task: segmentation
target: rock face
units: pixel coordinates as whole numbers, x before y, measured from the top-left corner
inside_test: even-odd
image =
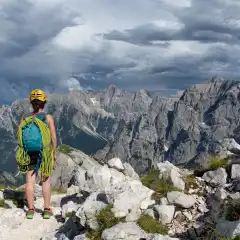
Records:
[[[170,203],[171,203],[184,208],[190,208],[195,204],[196,200],[193,196],[188,195],[181,192],[176,191],[172,191],[167,194],[167,198],[169,202]]]
[[[227,178],[227,174],[225,170],[226,169],[220,168],[214,171],[211,171],[207,172],[203,175],[203,179],[211,185],[214,186],[224,186],[226,184]]]
[[[222,238],[240,236],[239,218],[240,212],[240,194],[234,190],[238,180],[233,173],[239,166],[235,164],[229,172],[219,167],[214,170],[206,170],[202,177],[196,177],[191,171],[178,168],[169,162],[158,163],[159,172],[151,181],[158,185],[150,185],[153,189],[149,188],[144,180],[140,180],[138,175],[129,164],[123,164],[119,158],[110,159],[106,164],[101,165],[90,157],[77,150],[72,149],[71,153],[59,153],[62,159],[59,163],[58,169],[66,169],[71,177],[64,175],[62,179],[57,169],[53,176],[55,186],[65,189],[65,193],[52,195],[52,202],[54,217],[46,222],[42,220],[41,216],[37,211],[32,221],[25,219],[24,210],[16,207],[12,201],[6,198],[0,190],[0,198],[1,202],[0,209],[0,239],[16,239],[20,234],[26,238],[34,237],[35,239],[56,240],[82,239],[89,240],[93,238],[98,239],[112,240],[121,239],[138,240],[142,239],[155,240],[219,239],[220,233]],[[36,198],[34,204],[37,210],[43,207],[43,200],[40,186],[36,184],[35,189]],[[184,182],[184,189],[174,190],[168,186],[175,187],[173,172]],[[224,185],[221,181],[219,174],[224,176]],[[34,225],[34,231],[31,230]],[[211,179],[215,179],[212,183]]]
[[[104,203],[104,200],[101,201],[100,199],[101,193],[99,192],[94,192],[96,193],[92,193],[85,201],[77,210],[76,212],[76,216],[80,219],[80,224],[85,227],[89,227],[92,229],[96,229],[99,227],[95,217],[100,211],[101,210],[107,206],[107,202]]]
[[[240,165],[238,164],[233,164],[232,166],[231,173],[231,177],[232,179],[236,179],[240,178]]]
[[[172,220],[174,216],[175,210],[175,206],[173,205],[166,205],[162,204],[164,205],[155,205],[155,210],[156,210],[159,217],[159,221],[163,223],[163,224],[167,224],[171,223]]]
[[[59,228],[61,225],[61,223],[58,223],[57,220],[51,219],[51,223],[44,221],[44,220],[41,216],[41,215],[36,214],[35,218],[33,222],[26,221],[25,216],[25,212],[21,209],[14,208],[12,209],[0,209],[1,216],[0,221],[1,225],[1,229],[0,238],[2,239],[6,239],[13,240],[18,238],[20,233],[22,238],[27,239],[35,238],[36,239],[54,239],[54,237],[55,229]],[[46,234],[48,238],[44,238],[46,237]]]
[[[51,180],[52,181],[52,185],[54,188],[58,188],[67,189],[70,182],[73,181],[73,177],[75,172],[77,171],[81,171],[82,172],[77,175],[77,181],[82,181],[82,178],[86,178],[82,175],[86,172],[86,170],[91,168],[94,167],[99,168],[101,165],[96,161],[85,154],[81,151],[76,149],[71,149],[71,151],[67,154],[65,154],[60,151],[57,152],[57,165]]]
[[[118,240],[125,239],[134,240],[139,239],[145,236],[146,235],[142,229],[135,223],[120,223],[109,229],[104,230],[104,231],[102,234],[102,239],[105,240],[111,240],[115,239]]]
[[[141,175],[153,167],[157,168],[157,163],[167,160],[177,165],[205,165],[209,155],[214,154],[226,155],[229,148],[234,147],[240,142],[239,125],[239,100],[240,86],[239,82],[214,78],[209,82],[193,86],[185,90],[180,98],[167,98],[156,96],[152,97],[148,92],[142,90],[132,93],[123,91],[112,85],[103,92],[72,91],[65,95],[50,95],[47,110],[55,118],[59,144],[64,143],[79,149],[87,154],[91,154],[96,159],[105,163],[112,158],[119,158],[124,162],[128,163]],[[25,99],[16,101],[10,106],[1,106],[0,111],[0,131],[1,169],[12,172],[16,171],[16,165],[14,160],[14,150],[16,146],[16,131],[19,120],[23,113],[31,111],[28,101]]]
[[[180,170],[172,164],[170,162],[166,161],[167,162],[159,163],[157,165],[158,170],[159,168],[160,174],[160,178],[165,179],[175,186],[177,188],[183,190],[185,189],[185,183],[182,178],[181,174],[179,172]]]
[[[11,174],[7,172],[3,171],[4,172],[0,172],[0,184],[2,184],[6,186],[7,185],[13,186],[17,184],[16,178]]]

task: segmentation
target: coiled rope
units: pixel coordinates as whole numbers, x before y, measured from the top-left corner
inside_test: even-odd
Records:
[[[18,141],[19,145],[16,154],[16,160],[18,164],[20,172],[24,174],[28,173],[28,166],[30,163],[30,157],[23,147],[22,132],[23,127],[24,127],[28,124],[33,124],[35,123],[39,129],[42,135],[42,139],[43,147],[41,157],[42,155],[42,160],[40,165],[41,173],[42,177],[48,177],[50,176],[53,169],[53,148],[51,142],[51,137],[50,130],[46,123],[39,119],[35,116],[29,116],[24,120],[20,123],[17,134]]]

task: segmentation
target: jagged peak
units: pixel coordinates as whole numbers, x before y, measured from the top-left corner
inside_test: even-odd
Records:
[[[123,91],[115,85],[114,84],[110,84],[108,88],[103,92],[105,94],[111,98],[116,95],[120,95],[124,93],[124,91]]]
[[[148,91],[144,89],[139,89],[141,90],[137,90],[136,94],[137,93],[141,95],[148,95],[146,96],[150,97],[150,95]]]
[[[213,82],[211,83],[216,82],[221,82],[225,81],[223,78],[217,75],[215,76],[211,77],[213,78],[208,82]]]
[[[196,91],[198,92],[202,92],[207,91],[218,86],[219,87],[226,82],[232,81],[230,80],[226,80],[219,76],[215,76],[210,79],[211,80],[203,81],[203,82],[191,85],[183,91],[183,93],[181,97],[179,98],[182,99],[187,93]]]
[[[107,89],[108,90],[120,90],[120,88],[119,88],[115,85],[114,84],[110,84]]]
[[[229,84],[234,83],[232,84],[237,83],[239,83],[240,81],[236,80],[229,79],[225,79],[217,75],[215,77],[214,75],[211,79],[204,82],[202,82],[204,83],[193,85],[197,87],[203,85],[210,86],[221,85],[227,83]]]
[[[152,99],[152,98],[147,90],[143,89],[139,89],[141,90],[137,90],[134,94],[135,98],[136,96],[143,97],[147,97],[151,99]]]

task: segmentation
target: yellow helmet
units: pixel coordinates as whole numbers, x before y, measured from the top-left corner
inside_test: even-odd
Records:
[[[39,89],[35,89],[34,91],[33,89],[30,95],[30,102],[35,101],[33,100],[38,100],[42,102],[46,102],[47,100],[46,94],[44,93],[45,92]]]

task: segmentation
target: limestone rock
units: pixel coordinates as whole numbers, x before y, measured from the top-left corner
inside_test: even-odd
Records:
[[[173,238],[168,236],[164,236],[159,234],[149,234],[146,239],[147,240],[180,240],[177,238]]]
[[[167,193],[167,198],[169,202],[170,203],[175,205],[178,206],[185,208],[190,208],[196,203],[196,199],[193,196],[185,194],[181,192],[176,191],[172,191],[172,192]]]
[[[104,240],[121,240],[126,239],[131,240],[135,240],[146,237],[146,234],[136,223],[132,222],[129,222],[125,223],[120,223],[116,225],[111,228],[107,229],[104,230],[101,237]]]
[[[223,200],[227,197],[227,193],[225,189],[221,187],[220,187],[216,189],[215,195],[218,199]]]
[[[86,234],[82,234],[75,236],[73,240],[89,240],[86,236]]]
[[[164,224],[168,224],[171,223],[172,220],[174,215],[175,210],[175,206],[171,205],[155,205],[154,208],[156,211],[159,217],[159,221]]]
[[[76,212],[79,207],[80,206],[72,201],[70,201],[68,202],[62,206],[62,215],[65,216],[66,216],[66,214],[74,212]]]
[[[124,169],[124,167],[121,160],[119,159],[121,158],[113,158],[108,161],[108,166],[112,168],[114,168],[119,171],[123,171]]]
[[[226,183],[227,178],[227,174],[225,170],[226,169],[221,168],[217,168],[219,169],[213,171],[209,171],[205,173],[204,174],[202,178],[208,183],[212,186],[214,187],[217,186],[224,186]]]
[[[58,188],[67,189],[69,183],[72,176],[73,171],[77,168],[77,165],[70,156],[67,155],[60,152],[58,152],[57,159],[58,163],[56,166],[56,170],[55,168],[54,173],[51,179],[51,184],[53,188]]]
[[[240,221],[232,221],[234,222],[226,221],[223,220],[219,222],[218,223],[216,227],[217,231],[219,231],[223,236],[228,237],[235,237],[240,234]]]
[[[160,204],[163,205],[168,205],[168,201],[167,198],[163,197],[160,199]]]
[[[152,216],[150,217],[155,218],[154,210],[152,209],[148,209],[144,211],[143,214],[145,215]]]
[[[69,196],[80,192],[80,190],[79,186],[75,186],[73,185],[68,188],[67,189],[67,195]]]
[[[112,206],[120,212],[124,212],[127,216],[134,208],[140,208],[143,201],[146,203],[147,202],[150,204],[152,203],[151,196],[153,192],[152,190],[142,185],[139,181],[126,178],[124,181],[122,181],[112,180],[108,186],[106,186],[105,191],[108,201],[114,205]],[[147,207],[146,205],[145,208]]]
[[[240,177],[240,164],[233,164],[231,170],[231,178],[234,179],[239,179]]]
[[[1,190],[0,192],[0,200],[3,200],[4,198],[3,192]]]
[[[105,199],[104,193],[98,192],[93,192],[78,209],[76,213],[76,215],[79,219],[81,225],[84,226],[89,227],[92,229],[96,229],[98,228],[98,224],[96,220],[96,216],[103,208],[107,207],[107,203],[105,202],[104,201],[104,197]]]
[[[180,169],[176,167],[172,164],[170,162],[166,161],[166,162],[156,164],[160,172],[160,176],[159,177],[160,179],[163,178],[167,180],[177,188],[181,190],[184,190],[185,188],[185,182],[184,182],[180,173]]]
[[[124,170],[123,171],[123,172],[125,175],[137,180],[139,180],[139,176],[135,171],[131,165],[128,163],[127,162],[123,163]]]

